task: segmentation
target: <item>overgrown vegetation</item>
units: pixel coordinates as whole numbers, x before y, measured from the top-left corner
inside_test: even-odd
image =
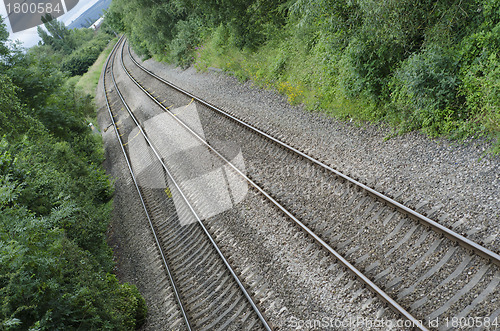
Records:
[[[61,70],[69,72],[71,76],[83,75],[95,61],[109,42],[111,38],[110,30],[106,28],[106,23],[103,27],[96,35],[92,29],[67,29],[63,23],[55,20],[48,14],[42,19],[45,29],[38,27],[38,33],[42,40],[41,48],[48,48],[47,51],[51,51],[58,55],[58,59],[61,66]]]
[[[233,73],[242,80],[250,78],[262,85],[276,88],[286,94],[292,103],[304,103],[309,109],[322,110],[341,118],[390,122],[401,132],[419,129],[432,136],[467,137],[487,134],[497,138],[496,152],[500,151],[499,69],[500,31],[500,0],[423,1],[395,0],[370,1],[346,0],[283,0],[193,1],[181,0],[165,2],[146,0],[114,0],[108,14],[115,29],[127,33],[136,51],[140,54],[186,66],[193,64],[201,70],[211,67],[218,67]]]
[[[4,24],[0,25],[0,330],[61,330],[134,329],[144,321],[146,312],[145,302],[134,285],[120,284],[112,272],[112,254],[105,237],[110,215],[113,191],[112,184],[100,166],[103,160],[102,143],[99,136],[93,134],[84,118],[95,112],[90,97],[75,90],[75,79],[69,79],[71,70],[64,71],[69,60],[80,56],[80,49],[87,49],[88,45],[110,40],[111,35],[94,35],[93,31],[81,30],[68,30],[56,21],[46,23],[49,33],[41,33],[44,43],[25,52],[7,43],[8,34]],[[81,70],[86,71],[88,67],[82,66]]]
[[[87,95],[94,95],[98,84],[103,66],[114,45],[118,39],[115,39],[114,42],[109,43],[106,49],[101,53],[96,61],[88,70],[85,74],[80,77],[76,77],[78,81],[76,84],[76,88],[80,90],[83,94]]]

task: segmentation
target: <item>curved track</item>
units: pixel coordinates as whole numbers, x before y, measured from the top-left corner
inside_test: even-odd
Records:
[[[141,69],[142,73],[136,72],[132,75],[132,67],[127,68],[122,61],[122,65],[131,79],[160,106],[223,162],[227,164],[256,190],[319,244],[349,269],[353,274],[392,308],[421,329],[437,318],[450,321],[454,318],[465,318],[472,313],[485,319],[497,319],[499,311],[494,304],[487,303],[498,297],[500,274],[498,268],[500,261],[498,254],[460,235],[425,216],[384,195],[263,131],[230,113],[220,109],[179,88],[141,66],[131,55],[129,49],[129,63]],[[222,127],[228,128],[225,138],[229,135],[241,146],[248,146],[248,154],[266,149],[265,157],[256,157],[255,166],[243,170],[231,163],[224,147],[210,144],[196,133],[190,125],[179,120],[161,101],[166,91],[154,95],[147,90],[148,79],[144,74],[150,76],[200,104],[203,126],[215,133]],[[292,164],[290,178],[298,179],[296,185],[273,181],[273,165],[258,169],[274,162]],[[295,193],[305,187],[318,195],[312,199],[301,199]],[[300,179],[303,172],[314,173],[315,180],[310,183],[312,178]],[[333,214],[337,216],[337,222],[333,222],[328,218]]]
[[[135,186],[152,230],[178,304],[177,310],[173,309],[167,313],[174,315],[182,315],[185,329],[210,330],[257,330],[262,329],[271,330],[271,328],[211,235],[177,183],[175,178],[158,153],[153,143],[143,129],[122,95],[114,77],[113,66],[117,47],[123,43],[123,37],[114,48],[107,61],[103,80],[106,100],[109,114]],[[138,159],[148,161],[146,165],[147,171],[137,172],[137,167],[145,163],[137,163]],[[173,202],[172,195],[182,199]],[[122,137],[131,137],[125,144]],[[113,85],[107,86],[108,79],[112,81]],[[151,182],[151,174],[156,174],[155,178]],[[259,290],[257,286],[251,290]],[[167,328],[175,328],[171,325]]]

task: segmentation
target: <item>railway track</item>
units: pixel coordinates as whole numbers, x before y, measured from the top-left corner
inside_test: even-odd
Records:
[[[496,322],[500,313],[498,305],[500,275],[499,271],[500,259],[497,253],[460,235],[432,220],[433,210],[429,210],[426,216],[378,192],[357,180],[347,176],[321,161],[269,134],[235,115],[220,109],[175,86],[141,66],[132,56],[129,49],[125,61],[122,47],[121,54],[122,66],[131,80],[184,129],[224,164],[246,181],[249,185],[316,242],[321,247],[340,261],[345,267],[378,296],[417,328],[435,327],[434,321],[439,320],[440,329],[454,329],[455,324],[473,317],[483,321]],[[167,106],[165,96],[171,99],[176,92],[181,103],[196,104],[204,134],[200,136],[197,125],[189,122],[188,116],[182,119],[180,113]],[[217,141],[230,140],[241,147],[246,163],[246,170],[230,162],[234,148]],[[147,87],[150,83],[148,75],[169,87],[157,92]],[[283,164],[286,164],[286,174],[283,174]],[[308,193],[301,196],[297,192]]]
[[[210,233],[186,197],[155,148],[153,144],[140,125],[135,115],[124,99],[116,82],[113,68],[117,50],[123,43],[123,37],[114,48],[107,60],[103,79],[106,102],[110,118],[140,200],[145,211],[173,291],[177,301],[177,307],[173,307],[165,313],[170,315],[171,324],[164,327],[171,329],[222,330],[271,330],[271,328]],[[260,284],[252,284],[251,290],[258,293]],[[181,198],[175,202],[173,196]]]

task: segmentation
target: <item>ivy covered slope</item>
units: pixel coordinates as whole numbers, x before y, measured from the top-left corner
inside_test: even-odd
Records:
[[[395,131],[421,130],[432,136],[467,137],[485,134],[498,140],[500,132],[500,0],[411,1],[407,0],[252,0],[190,1],[114,0],[108,15],[115,29],[127,32],[137,53],[185,66],[193,64],[202,71],[208,67],[218,67],[232,72],[242,79],[250,78],[262,85],[273,87],[286,94],[292,103],[303,103],[310,109],[325,111],[339,118],[374,121],[385,121],[394,125]],[[500,143],[496,141],[495,150],[500,152]]]
[[[75,66],[71,60],[80,57],[86,47],[105,41],[103,47],[112,38],[104,33],[95,36],[91,30],[67,30],[58,22],[52,21],[48,27],[50,34],[42,35],[44,44],[22,52],[6,42],[8,35],[4,24],[0,25],[0,303],[0,330],[135,329],[144,320],[146,312],[145,303],[134,285],[120,284],[111,272],[113,267],[112,254],[104,239],[109,220],[113,190],[111,183],[100,166],[103,160],[103,152],[99,135],[93,135],[85,119],[94,113],[91,97],[80,95],[69,78]],[[58,28],[63,34],[55,34]]]

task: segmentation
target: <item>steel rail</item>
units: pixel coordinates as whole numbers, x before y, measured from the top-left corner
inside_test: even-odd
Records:
[[[123,63],[123,55],[122,57],[122,66],[127,74],[135,84],[166,112],[189,132],[200,141],[209,149],[226,163],[242,177],[253,187],[260,193],[265,196],[268,200],[280,210],[319,244],[331,254],[353,274],[357,278],[367,287],[386,303],[395,311],[411,322],[413,327],[423,330],[428,330],[421,321],[416,318],[400,305],[346,259],[297,218],[289,211],[264,190],[217,151],[201,137],[175,115],[152,95],[142,87],[136,79],[128,72]]]
[[[176,188],[201,227],[207,236],[213,246],[221,258],[248,301],[258,316],[266,330],[271,331],[272,329],[269,324],[269,323],[260,311],[243,284],[238,277],[226,258],[205,226],[189,201],[182,191],[180,187],[167,167],[143,130],[140,124],[124,99],[117,85],[116,87],[116,91],[128,112],[140,131],[167,174]],[[123,60],[123,46],[121,52],[121,64],[128,76],[133,79],[124,67]]]
[[[141,65],[137,62],[130,52],[130,46],[128,46],[129,55],[132,60],[140,69],[174,89],[213,110],[233,120],[247,128],[255,132],[310,161],[331,172],[336,176],[360,188],[380,201],[390,206],[427,227],[468,249],[489,260],[494,264],[500,267],[500,255],[452,230],[406,206],[364,184],[348,176],[320,161],[251,125],[230,114],[216,106],[165,80]]]
[[[105,77],[110,59],[114,55],[116,48],[124,39],[124,34],[115,45],[106,62],[103,78],[103,86],[107,108],[113,125],[116,136],[119,142],[135,187],[137,191],[153,234],[155,241],[160,253],[174,292],[178,304],[184,319],[187,329],[191,331],[192,329],[188,317],[181,300],[180,295],[172,275],[171,269],[170,269],[155,230],[144,200],[135,176],[122,140],[117,128],[111,111],[106,89]],[[113,73],[113,63],[110,68],[113,82],[116,89],[117,87]]]

